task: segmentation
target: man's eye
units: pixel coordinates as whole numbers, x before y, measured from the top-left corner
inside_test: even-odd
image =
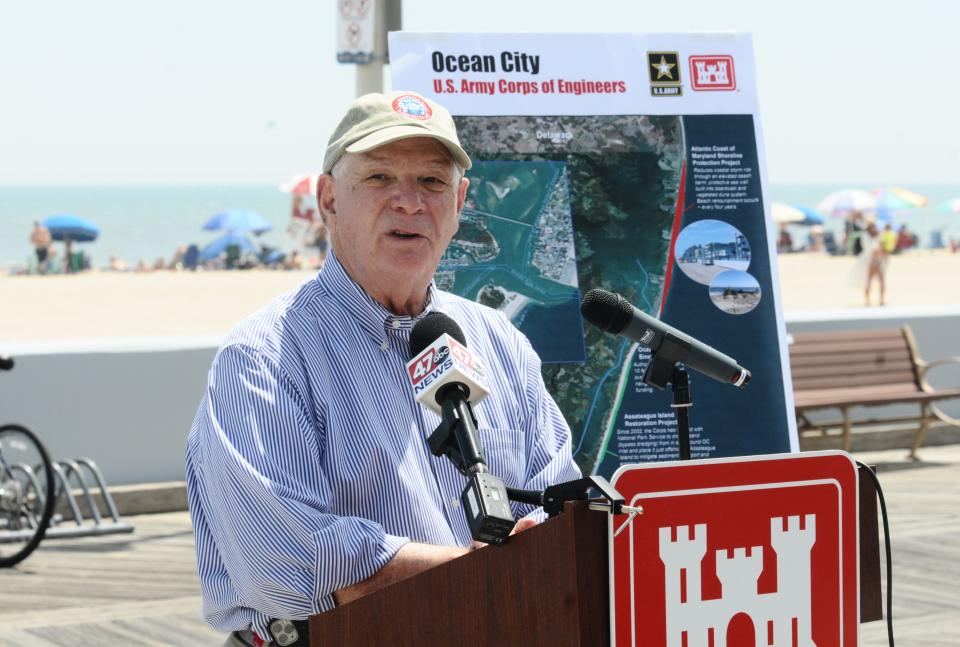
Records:
[[[427,184],[439,186],[445,186],[446,182],[441,178],[433,176],[423,178],[423,182]]]
[[[386,179],[386,175],[382,173],[372,173],[374,174],[370,174],[367,178],[369,180],[381,181]]]

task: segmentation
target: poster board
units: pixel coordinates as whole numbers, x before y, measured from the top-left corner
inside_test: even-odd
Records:
[[[461,142],[475,162],[462,227],[437,273],[438,286],[503,310],[530,340],[544,362],[544,379],[572,428],[575,456],[583,471],[610,476],[621,464],[674,459],[679,450],[669,391],[656,391],[641,381],[650,351],[584,323],[578,312],[579,296],[595,286],[622,294],[640,308],[736,359],[754,374],[750,386],[742,391],[692,372],[691,456],[704,458],[797,451],[797,442],[772,229],[766,207],[765,173],[750,35],[740,34],[424,34],[394,32],[389,37],[393,89],[417,91],[444,104],[455,117]]]

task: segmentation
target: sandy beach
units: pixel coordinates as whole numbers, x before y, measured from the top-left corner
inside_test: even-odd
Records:
[[[135,337],[222,335],[243,317],[259,309],[273,297],[291,289],[314,275],[313,271],[212,271],[193,273],[189,272],[121,273],[95,272],[66,276],[0,276],[0,353],[4,343]],[[788,254],[778,256],[785,313],[846,308],[864,308],[862,295],[850,288],[849,279],[855,261],[854,257],[832,257],[820,254]],[[887,305],[894,307],[960,305],[960,255],[923,250],[891,257],[888,272]]]

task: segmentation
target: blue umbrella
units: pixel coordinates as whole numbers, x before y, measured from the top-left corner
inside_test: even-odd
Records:
[[[802,225],[822,225],[824,222],[824,218],[814,210],[800,205],[791,205],[795,208],[802,212],[805,216],[804,220],[798,223]]]
[[[200,259],[205,261],[213,259],[218,257],[226,251],[229,246],[233,245],[237,245],[242,253],[254,253],[258,250],[255,245],[249,239],[242,235],[234,232],[229,232],[210,243],[201,250],[200,255]]]
[[[258,235],[272,229],[272,225],[261,215],[255,211],[239,209],[233,209],[214,214],[203,226],[203,230],[218,230],[251,232]]]
[[[777,202],[773,202],[771,210],[771,214],[774,222],[781,225],[785,224],[800,225],[816,225],[823,224],[823,217],[815,211],[806,207],[798,205],[793,205]]]
[[[54,241],[62,241],[69,237],[72,242],[87,242],[94,241],[101,231],[92,223],[78,216],[66,214],[57,214],[48,217],[42,223],[50,232]]]

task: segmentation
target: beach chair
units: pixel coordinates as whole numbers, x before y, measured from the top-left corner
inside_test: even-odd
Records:
[[[188,270],[195,271],[197,268],[199,260],[199,247],[195,244],[191,244],[187,249],[182,259],[183,267]]]
[[[226,256],[225,261],[225,265],[227,269],[233,269],[237,267],[241,258],[241,250],[239,245],[235,244],[227,245],[225,252]]]
[[[67,272],[72,273],[79,273],[85,269],[84,254],[82,251],[75,251],[70,253],[69,259],[67,259]]]
[[[843,251],[839,246],[836,240],[834,232],[826,231],[823,234],[823,242],[825,251],[831,255],[839,255],[843,253]]]
[[[943,234],[943,230],[934,230],[930,232],[930,249],[942,249],[946,248],[946,244],[944,243]]]

